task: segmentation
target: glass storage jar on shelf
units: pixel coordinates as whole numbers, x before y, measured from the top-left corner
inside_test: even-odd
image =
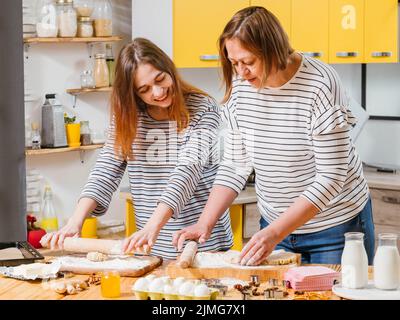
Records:
[[[95,87],[97,88],[108,87],[109,85],[109,74],[108,67],[106,63],[105,54],[99,53],[95,55],[95,62],[94,73]]]
[[[92,14],[94,9],[93,2],[93,0],[75,0],[75,7],[77,14],[78,17],[91,17]]]
[[[97,0],[96,2],[94,14],[94,28],[96,37],[105,37],[112,36],[112,8],[111,4],[109,0]]]
[[[93,37],[93,33],[94,33],[92,21],[90,17],[84,17],[82,16],[78,18],[77,36],[80,37]]]
[[[58,32],[57,13],[56,7],[52,0],[40,0],[37,2],[36,13],[36,31],[38,37],[57,37]]]
[[[87,70],[83,71],[80,78],[81,82],[81,88],[84,89],[88,89],[95,88],[95,85],[91,70]]]
[[[89,125],[89,121],[81,121],[80,124],[80,137],[81,145],[90,145],[92,144],[91,139],[91,137]]]
[[[76,11],[73,6],[73,0],[57,0],[56,5],[57,3],[57,11],[59,31],[58,33],[59,37],[75,37],[77,33],[77,15]]]

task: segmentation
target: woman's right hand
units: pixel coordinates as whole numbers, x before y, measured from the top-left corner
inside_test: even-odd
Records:
[[[209,238],[211,234],[211,230],[204,224],[198,222],[195,224],[178,231],[174,233],[172,242],[174,247],[179,251],[181,251],[183,247],[185,240],[192,240],[196,241],[201,244],[202,243],[203,243]]]
[[[44,236],[41,238],[40,242],[43,247],[50,247],[51,250],[55,250],[58,249],[62,250],[63,248],[63,244],[66,237],[79,237],[81,231],[82,225],[72,220],[70,220],[64,227],[59,230],[54,232],[48,233]]]

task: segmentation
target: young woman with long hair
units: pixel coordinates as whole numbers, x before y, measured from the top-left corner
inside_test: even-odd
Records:
[[[197,221],[207,200],[218,166],[217,136],[220,123],[220,110],[214,99],[181,79],[171,59],[153,43],[143,38],[137,38],[122,49],[117,62],[115,82],[111,98],[111,123],[109,136],[83,190],[74,213],[66,226],[54,233],[47,235],[42,242],[47,243],[53,248],[61,247],[66,236],[79,235],[84,219],[90,214],[97,216],[105,213],[126,169],[128,173],[138,231],[124,241],[123,248],[127,253],[133,249],[146,251],[151,248],[153,254],[169,259],[177,258],[178,253],[172,245],[172,237],[173,233]],[[228,250],[232,244],[232,235],[229,212],[225,210],[207,241],[199,246],[199,250]]]

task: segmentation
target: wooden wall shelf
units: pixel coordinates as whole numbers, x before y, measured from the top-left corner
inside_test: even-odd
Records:
[[[57,37],[51,38],[42,38],[36,37],[28,38],[24,38],[24,43],[28,44],[39,43],[82,43],[103,42],[112,42],[121,41],[123,37],[117,36],[113,36],[109,37],[100,37],[80,38],[76,37],[66,38]]]
[[[110,92],[112,91],[112,87],[106,87],[104,88],[89,88],[81,89],[83,88],[72,89],[68,89],[65,91],[69,94],[73,95],[77,95],[86,93],[97,92]]]
[[[30,149],[26,149],[25,152],[26,156],[39,155],[51,154],[60,153],[74,151],[80,151],[93,150],[98,149],[103,147],[103,144],[94,144],[92,145],[91,145],[76,147],[55,148],[47,148],[35,150]]]

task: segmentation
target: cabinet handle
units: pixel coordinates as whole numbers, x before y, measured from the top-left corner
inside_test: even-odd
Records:
[[[358,55],[358,53],[356,52],[337,52],[336,55],[336,57],[357,57]]]
[[[394,204],[400,204],[400,198],[398,197],[382,196],[382,201],[387,203]]]
[[[322,52],[302,52],[303,55],[310,57],[322,57]]]
[[[390,57],[392,56],[392,52],[372,52],[371,55],[373,57]]]
[[[200,60],[205,61],[218,61],[220,59],[219,55],[200,55]]]

